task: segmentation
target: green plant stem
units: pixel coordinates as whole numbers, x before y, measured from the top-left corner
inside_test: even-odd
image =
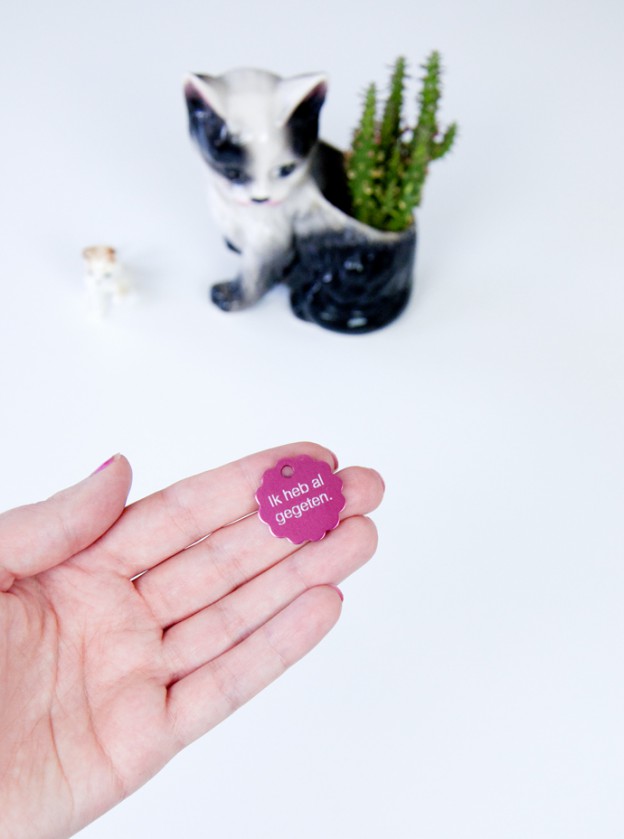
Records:
[[[453,147],[457,134],[457,123],[452,123],[445,132],[441,132],[436,118],[441,96],[441,59],[438,51],[432,51],[423,67],[424,74],[418,100],[418,117],[415,127],[410,128],[402,124],[405,81],[407,76],[407,65],[404,57],[397,58],[393,67],[387,96],[380,120],[377,116],[377,93],[375,85],[371,84],[366,93],[362,117],[355,133],[351,151],[346,155],[348,179],[352,197],[354,215],[358,220],[382,230],[401,231],[413,224],[413,210],[420,205],[424,185],[431,161],[443,157]]]
[[[365,223],[369,223],[369,218],[373,215],[372,197],[374,193],[374,172],[376,161],[376,119],[377,97],[375,84],[371,84],[366,93],[362,117],[354,138],[351,154],[348,161],[347,172],[352,196],[354,213],[357,218]]]

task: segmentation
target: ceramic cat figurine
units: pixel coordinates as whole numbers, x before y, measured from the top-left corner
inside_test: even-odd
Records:
[[[189,75],[184,84],[189,118],[190,134],[207,166],[210,202],[217,222],[229,247],[241,254],[241,271],[237,279],[213,285],[211,295],[217,306],[228,311],[242,309],[254,303],[271,287],[286,277],[295,257],[295,240],[323,231],[343,229],[349,218],[338,207],[347,208],[348,200],[341,153],[318,140],[319,114],[325,98],[327,82],[323,74],[306,74],[285,79],[263,70],[238,69],[219,76]]]

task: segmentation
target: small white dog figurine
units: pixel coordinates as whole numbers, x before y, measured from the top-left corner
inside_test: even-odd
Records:
[[[85,277],[90,311],[96,316],[103,317],[109,313],[112,304],[118,304],[129,296],[131,289],[127,278],[117,260],[116,250],[109,246],[98,245],[85,248],[82,253],[86,268]]]

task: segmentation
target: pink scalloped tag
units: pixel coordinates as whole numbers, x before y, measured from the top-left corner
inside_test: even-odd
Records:
[[[334,474],[328,464],[305,455],[281,459],[275,466],[264,473],[261,484],[256,494],[256,499],[259,505],[258,515],[274,536],[287,539],[296,545],[307,541],[318,541],[338,526],[340,513],[346,504],[342,491],[342,481]]]

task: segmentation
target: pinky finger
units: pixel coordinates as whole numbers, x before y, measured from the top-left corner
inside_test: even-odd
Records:
[[[168,704],[172,734],[181,749],[222,721],[276,679],[318,644],[336,623],[341,612],[341,598],[337,590],[330,586],[320,586],[308,590],[238,645],[172,685],[169,690]]]

